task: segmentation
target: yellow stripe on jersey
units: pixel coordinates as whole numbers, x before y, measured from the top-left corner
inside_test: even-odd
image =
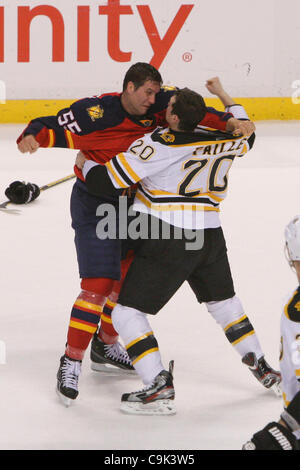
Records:
[[[68,143],[68,147],[71,149],[74,149],[75,147],[72,136],[70,131],[66,130],[65,133],[66,131],[66,138]]]
[[[139,192],[136,194],[136,198],[140,200],[142,202],[148,207],[155,210],[160,211],[211,211],[218,212],[221,210],[218,208],[210,206],[200,205],[201,203],[200,202],[189,205],[178,202],[178,205],[174,205],[177,203],[168,204],[168,202],[166,199],[166,205],[162,205],[158,203],[152,203],[147,199]]]
[[[290,401],[288,401],[285,393],[283,391],[282,395],[283,399],[284,402],[286,407],[290,404]]]
[[[216,201],[217,202],[222,202],[223,200],[223,198],[221,198],[211,193],[204,193],[197,196],[193,196],[196,197],[201,197],[205,196],[210,198]]]
[[[119,153],[121,154],[118,154],[117,158],[121,163],[122,165],[126,170],[130,176],[133,182],[134,181],[136,183],[142,179],[133,171],[133,170],[127,161],[123,153]]]
[[[105,164],[105,165],[108,170],[112,175],[114,179],[121,189],[122,188],[126,188],[129,186],[126,184],[122,181],[121,180],[113,167],[111,163],[111,161],[110,161]]]
[[[54,130],[50,129],[49,129],[49,143],[48,147],[53,147],[54,145],[55,137]]]
[[[210,141],[203,141],[190,143],[180,144],[172,145],[174,144],[169,144],[170,147],[187,147],[191,146],[206,147],[212,145],[218,145],[223,143],[236,142],[243,137],[239,136],[235,139],[218,140]],[[224,150],[224,154],[225,153],[228,151]]]
[[[243,155],[249,151],[249,147],[248,143],[245,143],[243,147],[242,154]]]
[[[195,129],[203,129],[207,131],[216,131],[216,129],[214,128],[209,127],[205,126],[197,125],[197,128]]]
[[[181,196],[176,193],[170,193],[166,191],[154,190],[149,190],[148,187],[146,191],[152,195],[157,196],[158,196]],[[211,193],[201,193],[195,196],[189,196],[194,198],[203,197],[208,197],[212,199],[217,202],[222,202],[223,200],[223,198],[218,197]]]

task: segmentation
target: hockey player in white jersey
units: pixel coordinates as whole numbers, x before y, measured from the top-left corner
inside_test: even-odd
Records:
[[[98,165],[79,156],[76,164],[83,169],[88,190],[93,194],[121,191],[139,182],[133,209],[144,216],[142,222],[149,227],[159,226],[159,238],[151,232],[146,240],[142,240],[124,283],[119,299],[112,316],[114,326],[122,338],[134,366],[146,386],[142,392],[123,394],[121,409],[127,413],[150,414],[171,414],[175,412],[172,371],[173,365],[171,360],[169,371],[165,370],[162,364],[157,342],[147,318],[147,314],[155,314],[164,306],[186,279],[189,283],[199,302],[204,302],[208,310],[224,330],[227,337],[258,380],[267,388],[279,386],[280,375],[267,364],[253,327],[243,310],[242,304],[235,294],[227,255],[227,251],[219,217],[220,204],[226,196],[229,170],[235,158],[243,156],[252,146],[255,138],[254,134],[248,137],[234,136],[204,129],[193,132],[205,113],[205,104],[201,96],[187,88],[179,91],[171,98],[167,112],[168,129],[158,129],[133,143],[126,153],[119,154],[104,166]],[[238,107],[235,112],[242,113],[248,119],[242,107]]]
[[[284,410],[278,422],[270,422],[260,431],[254,434],[250,441],[243,446],[243,450],[300,450],[300,338],[300,285],[298,285],[297,289],[292,292],[283,309],[281,320],[281,342],[280,365],[282,376],[282,383],[284,406]],[[295,272],[297,276],[298,284],[300,283],[300,215],[297,215],[287,226],[285,230],[285,248],[289,264]]]

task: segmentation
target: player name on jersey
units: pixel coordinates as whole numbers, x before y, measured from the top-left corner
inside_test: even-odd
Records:
[[[218,132],[202,133],[201,131],[190,133],[176,132],[163,129],[156,129],[152,134],[148,134],[134,142],[127,152],[119,154],[106,164],[112,182],[117,189],[125,188],[140,182],[133,207],[138,212],[149,213],[173,225],[188,229],[215,228],[221,226],[218,214],[220,204],[226,196],[228,183],[228,173],[235,157],[244,155],[251,147],[254,142],[245,137],[236,137]]]

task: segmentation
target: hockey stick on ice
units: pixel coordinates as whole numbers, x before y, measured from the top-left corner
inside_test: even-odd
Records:
[[[75,173],[67,176],[52,182],[40,187],[41,192],[51,188],[64,182],[68,181],[76,177]],[[15,209],[7,209],[7,205],[12,204],[12,202],[8,200],[0,204],[0,211],[3,211],[7,213],[14,214],[19,214],[21,210]]]

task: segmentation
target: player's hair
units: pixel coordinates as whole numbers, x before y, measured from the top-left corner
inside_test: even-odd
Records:
[[[183,131],[193,131],[196,127],[203,119],[207,111],[205,103],[203,97],[199,94],[187,88],[182,88],[184,89],[177,90],[174,95],[176,97],[176,101],[173,105],[171,113],[178,116],[179,120],[178,128]]]
[[[133,82],[135,89],[137,89],[144,84],[148,80],[162,84],[162,79],[161,75],[157,69],[148,63],[139,62],[132,65],[128,70],[124,78],[123,85],[123,91],[125,91],[129,82]]]

